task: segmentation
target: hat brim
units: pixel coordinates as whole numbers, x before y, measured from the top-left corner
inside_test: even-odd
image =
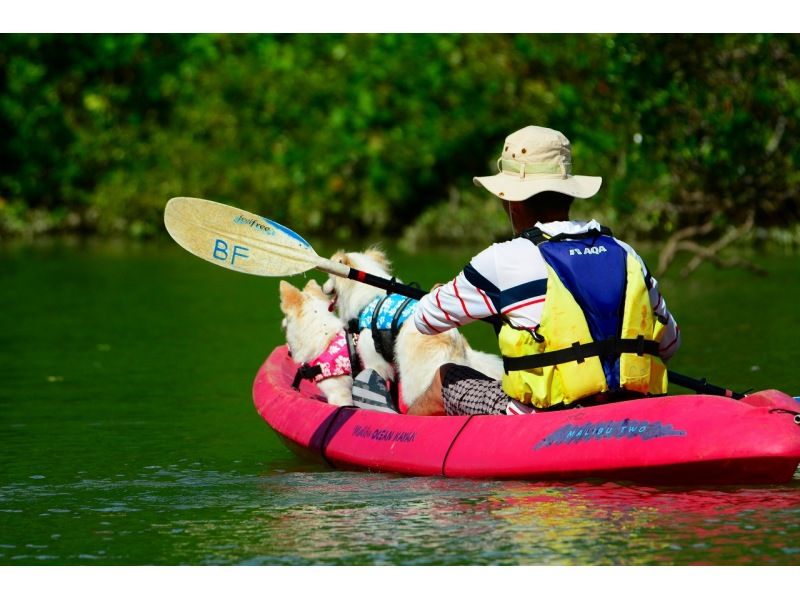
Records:
[[[600,189],[602,182],[602,177],[576,175],[565,178],[558,176],[528,176],[523,179],[516,175],[499,173],[495,175],[473,178],[474,185],[483,187],[501,199],[508,201],[523,201],[536,194],[547,191],[553,191],[584,199],[594,196]]]

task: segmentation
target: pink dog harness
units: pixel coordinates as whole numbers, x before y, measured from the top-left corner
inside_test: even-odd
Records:
[[[355,354],[354,348],[350,346],[348,335],[342,330],[334,336],[327,348],[316,358],[301,365],[298,369],[293,382],[293,387],[298,388],[302,379],[308,379],[315,383],[328,378],[353,374],[353,367],[358,365],[352,361]]]

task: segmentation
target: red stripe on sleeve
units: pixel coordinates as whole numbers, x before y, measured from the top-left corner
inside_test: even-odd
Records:
[[[476,319],[468,311],[466,305],[464,301],[459,294],[457,286],[456,279],[453,279],[453,285],[455,294],[461,303],[463,309],[466,316],[472,319]]]
[[[660,350],[660,352],[667,352],[677,341],[679,337],[677,334],[674,340],[667,345],[667,346]]]
[[[439,294],[440,290],[438,288],[435,296],[437,305],[442,312],[444,313],[445,317],[448,321],[452,321],[452,320],[449,314],[442,308],[441,303],[439,298]]]
[[[506,314],[526,306],[539,303],[545,301],[545,296],[523,303],[511,306],[505,310],[500,313]]]
[[[493,306],[489,300],[485,292],[481,289],[476,287],[477,290],[484,300],[484,301],[488,308],[490,313],[494,315],[496,312]]]
[[[432,330],[438,333],[441,333],[442,331],[431,325],[423,313],[422,316],[424,323]]]

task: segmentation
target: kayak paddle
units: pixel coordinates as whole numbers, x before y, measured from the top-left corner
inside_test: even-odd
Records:
[[[248,274],[274,277],[295,275],[314,269],[360,282],[414,299],[421,299],[427,292],[421,289],[400,283],[393,278],[389,279],[367,273],[319,256],[308,242],[295,232],[278,223],[232,206],[198,198],[178,197],[169,200],[165,208],[164,219],[168,232],[177,243],[192,254],[225,268]],[[669,370],[669,382],[700,393],[742,399],[744,394],[710,384],[704,379],[695,379]]]
[[[308,242],[295,232],[271,220],[228,205],[197,198],[177,197],[169,200],[164,211],[165,225],[169,233],[178,244],[194,255],[225,268],[249,274],[274,277],[295,275],[314,269],[338,276],[355,280],[395,293],[419,300],[426,292],[418,288],[400,283],[395,280],[376,276],[319,256]]]

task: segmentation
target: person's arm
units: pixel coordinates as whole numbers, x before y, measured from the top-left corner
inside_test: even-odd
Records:
[[[477,256],[451,281],[435,288],[421,299],[415,311],[414,319],[417,329],[424,334],[437,334],[473,321],[495,315],[497,310],[494,304],[497,296],[497,287],[488,277],[494,277],[493,267],[494,261],[490,248]],[[484,272],[479,273],[478,267]]]
[[[659,290],[658,283],[654,277],[650,276],[651,285],[649,290],[650,300],[654,308],[656,315],[663,319],[667,319],[667,325],[666,330],[660,342],[659,349],[660,357],[665,361],[671,358],[681,345],[680,330],[673,315],[669,311],[665,301]]]
[[[648,288],[651,305],[653,305],[655,314],[663,320],[666,320],[666,329],[659,345],[659,353],[662,360],[666,361],[671,358],[679,348],[681,343],[680,330],[673,315],[669,311],[665,301],[660,292],[657,280],[650,274],[648,269],[642,258],[627,244],[615,238],[617,243],[623,247],[627,252],[634,256],[641,266]]]

